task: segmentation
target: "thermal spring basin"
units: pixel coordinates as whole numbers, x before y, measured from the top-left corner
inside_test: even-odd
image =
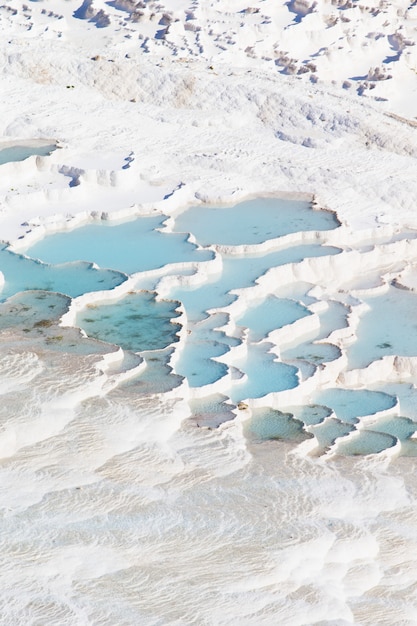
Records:
[[[224,376],[227,372],[227,366],[212,359],[223,354],[227,351],[227,346],[214,342],[209,342],[205,340],[200,341],[196,340],[191,343],[187,343],[180,358],[176,364],[175,369],[176,373],[185,377],[188,381],[190,387],[201,387],[212,384]]]
[[[62,293],[72,297],[76,297],[88,292],[111,289],[127,280],[126,274],[111,270],[104,270],[94,267],[91,263],[75,262],[57,266],[45,264],[9,250],[4,246],[0,247],[0,270],[4,277],[4,283],[0,288],[0,300],[5,299],[21,291],[34,290],[42,290]]]
[[[331,408],[316,404],[310,405],[306,404],[306,405],[291,406],[285,407],[284,411],[290,413],[296,419],[304,424],[304,426],[316,425],[321,423],[332,414]]]
[[[396,405],[397,401],[395,397],[386,393],[382,392],[363,389],[359,390],[336,388],[316,392],[314,400],[318,403],[326,406],[332,408],[338,419],[348,423],[356,423],[361,417],[373,414],[390,409]]]
[[[274,296],[269,296],[261,301],[251,303],[251,305],[242,316],[237,319],[238,324],[249,329],[249,339],[252,341],[260,341],[275,329],[291,324],[297,320],[312,314],[307,308],[295,301],[287,299],[278,298]]]
[[[263,408],[261,409],[253,409],[251,417],[245,424],[245,434],[261,440],[277,440],[277,439],[299,443],[305,440],[313,437],[313,435],[305,431],[303,422],[299,421],[290,413],[284,413],[280,411],[269,408]]]
[[[49,235],[26,250],[26,254],[48,263],[62,264],[68,262],[82,260],[96,263],[99,267],[116,269],[129,274],[160,268],[172,263],[205,261],[213,259],[213,251],[198,250],[196,245],[188,241],[188,234],[163,232],[158,230],[166,219],[164,215],[141,217],[130,221],[116,224],[104,221],[80,227],[68,232],[62,232]]]
[[[335,229],[340,225],[335,215],[328,211],[319,211],[313,209],[310,202],[306,201],[265,198],[258,198],[227,207],[205,206],[199,206],[190,208],[176,217],[175,222],[175,230],[182,232],[192,232],[201,245],[208,245],[213,244],[228,245],[257,244],[292,233],[307,231],[318,231]]]
[[[238,368],[244,375],[241,380],[236,381],[232,386],[229,394],[232,401],[236,403],[252,398],[260,398],[272,393],[294,388],[299,384],[298,375],[298,369],[291,365],[278,361],[275,355],[269,351],[272,345],[267,343],[261,344],[249,344],[246,358],[235,362],[234,366]]]
[[[226,365],[215,360],[214,359],[228,352],[231,346],[235,346],[239,344],[239,340],[235,338],[227,336],[224,332],[216,329],[215,327],[220,324],[216,315],[211,317],[193,326],[192,331],[187,334],[180,356],[175,365],[175,369],[176,373],[187,378],[190,387],[202,387],[213,383],[220,379],[227,373],[228,369]]]
[[[177,309],[179,302],[162,300],[157,302],[154,293],[142,291],[137,293],[128,294],[123,298],[110,304],[89,305],[77,315],[76,323],[90,337],[120,346],[124,349],[137,352],[162,349],[179,340],[177,333],[180,329],[180,325],[170,321],[180,315]]]
[[[387,434],[370,430],[361,430],[353,433],[348,436],[342,438],[336,442],[335,453],[351,456],[362,456],[372,454],[377,454],[396,445],[397,439]]]
[[[413,292],[391,286],[385,294],[363,299],[370,308],[362,315],[357,331],[357,341],[349,347],[347,352],[350,368],[353,369],[366,367],[369,363],[386,355],[405,356],[417,356],[417,294]]]
[[[22,161],[34,155],[39,156],[48,156],[51,152],[55,150],[57,146],[54,144],[33,141],[26,144],[17,143],[12,145],[6,144],[3,148],[0,144],[0,165],[11,162],[17,162]]]

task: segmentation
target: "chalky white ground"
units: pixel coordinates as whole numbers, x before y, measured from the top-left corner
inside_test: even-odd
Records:
[[[417,7],[410,3],[313,2],[169,1],[158,2],[53,0],[26,2],[11,0],[0,5],[1,95],[0,136],[4,145],[41,138],[59,142],[60,148],[51,155],[0,166],[0,239],[18,247],[49,232],[107,216],[116,218],[157,211],[170,215],[189,204],[235,202],[250,196],[297,193],[314,198],[317,206],[335,211],[342,224],[328,239],[344,251],[326,265],[304,263],[299,280],[315,281],[324,298],[348,303],[347,285],[352,284],[356,295],[396,283],[408,289],[415,289],[416,239]],[[256,444],[244,437],[245,410],[214,430],[199,429],[186,420],[190,412],[185,384],[164,394],[140,393],[141,385],[122,386],[129,375],[119,352],[65,356],[26,336],[2,334],[0,472],[2,519],[1,615],[7,624],[289,624],[417,624],[416,579],[415,458],[396,456],[401,445],[373,457],[309,456],[310,448],[275,442]],[[415,358],[376,360],[368,369],[345,371],[340,360],[300,382],[299,404],[316,388],[337,385],[357,389],[380,383],[406,383],[414,397]],[[292,283],[289,269],[271,274],[233,305],[243,309],[248,297],[270,292],[273,284]],[[331,339],[343,351],[354,340],[356,315],[352,308],[349,327]]]

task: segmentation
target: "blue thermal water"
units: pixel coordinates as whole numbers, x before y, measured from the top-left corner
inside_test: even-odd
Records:
[[[284,360],[293,359],[298,359],[307,361],[315,365],[333,361],[341,356],[341,349],[334,345],[329,343],[321,343],[308,342],[304,343],[301,343],[294,347],[287,349],[283,349],[281,352],[281,356]]]
[[[333,388],[320,391],[316,393],[314,398],[316,402],[332,408],[337,417],[344,422],[355,423],[360,417],[373,414],[378,412],[392,408],[396,405],[396,397],[382,392],[367,390]]]
[[[296,443],[300,443],[308,438],[315,437],[318,452],[322,453],[331,448],[336,454],[351,455],[362,455],[377,454],[395,445],[398,440],[406,442],[408,454],[417,452],[411,447],[410,438],[417,428],[417,424],[410,419],[396,416],[385,416],[380,418],[368,429],[356,430],[350,418],[345,421],[339,418],[343,413],[338,405],[339,413],[337,417],[330,417],[332,411],[327,407],[320,405],[307,405],[296,407],[285,407],[282,411],[274,410],[269,408],[253,409],[251,417],[245,424],[246,435],[267,440],[280,439]]]
[[[217,427],[224,422],[232,420],[236,417],[232,410],[235,406],[228,402],[228,397],[218,393],[217,394],[213,393],[202,398],[197,398],[190,400],[189,405],[191,413],[191,418],[196,422],[198,426],[202,426]]]
[[[349,310],[344,304],[333,301],[327,301],[325,310],[318,313],[320,324],[319,328],[314,327],[307,335],[307,340],[283,348],[281,354],[283,360],[301,359],[315,365],[333,361],[341,356],[341,350],[335,345],[324,341],[334,330],[339,329],[346,328],[348,324],[347,318]]]
[[[310,202],[266,198],[247,201],[230,207],[200,206],[190,208],[178,216],[175,221],[175,230],[181,232],[192,232],[202,245],[218,244],[227,245],[256,244],[291,233],[303,231],[310,231],[331,230],[340,225],[335,215],[329,212],[312,210]]]
[[[159,216],[145,217],[117,224],[102,222],[81,227],[69,232],[57,233],[46,237],[26,250],[26,254],[48,263],[62,263],[79,260],[94,262],[100,267],[118,270],[129,274],[159,268],[171,263],[206,261],[213,259],[213,252],[205,250],[198,250],[196,245],[188,241],[186,234],[160,232],[159,229],[167,216]]]
[[[227,346],[215,342],[201,341],[196,341],[186,344],[178,361],[175,366],[176,373],[185,377],[188,381],[190,387],[200,387],[211,384],[218,380],[226,374],[228,369],[225,364],[213,361],[213,357],[219,356],[223,354],[227,351]]]
[[[297,341],[295,345],[291,344],[287,346],[283,346],[281,350],[281,356],[282,360],[304,360],[314,365],[333,361],[341,356],[341,351],[337,346],[323,340],[327,338],[334,330],[339,329],[346,328],[348,324],[347,318],[349,311],[348,307],[339,302],[331,301],[326,301],[327,308],[317,313],[320,323],[318,327],[314,325],[306,333],[301,341]],[[289,292],[291,299],[296,298],[301,307],[301,300],[305,304],[312,304],[318,301],[314,298],[305,294],[311,289],[311,285],[307,284],[299,290],[291,288]]]
[[[265,409],[256,409],[252,411],[251,418],[245,424],[245,430],[252,435],[260,439],[282,439],[286,441],[296,442],[298,443],[306,439],[312,438],[313,435],[305,431],[303,422],[299,421],[290,413],[284,413],[280,411],[267,408]]]
[[[175,373],[186,377],[191,387],[199,387],[213,383],[228,372],[228,367],[223,363],[216,362],[213,358],[221,356],[228,352],[230,347],[238,345],[240,340],[227,336],[224,332],[215,329],[221,323],[214,317],[194,325],[191,332],[187,337],[179,358],[175,365]],[[297,370],[294,366],[283,363],[277,362],[275,355],[268,352],[271,344],[264,344],[260,346],[249,345],[246,358],[233,363],[244,374],[244,378],[232,384],[229,395],[234,402],[249,398],[261,397],[269,393],[295,387],[298,383]]]
[[[109,270],[101,270],[83,262],[77,262],[56,266],[51,266],[19,254],[15,254],[3,246],[0,250],[0,271],[4,274],[5,283],[0,289],[0,299],[5,299],[21,291],[36,289],[58,292],[74,297],[81,295],[88,292],[111,289],[125,281],[128,277],[120,272]]]
[[[139,396],[144,393],[156,394],[157,393],[166,393],[182,384],[182,378],[172,373],[172,368],[169,364],[173,350],[171,346],[168,347],[160,350],[153,350],[142,355],[146,364],[146,368],[141,372],[140,376],[129,379],[121,386],[120,391],[122,396],[126,391],[129,393],[135,393]]]
[[[182,301],[187,311],[188,320],[198,321],[207,316],[207,310],[224,307],[232,303],[238,297],[229,291],[245,288],[254,284],[255,280],[265,273],[268,269],[289,263],[297,263],[306,258],[340,254],[340,249],[330,246],[321,246],[317,244],[295,246],[284,250],[275,251],[261,256],[248,255],[242,256],[223,256],[222,272],[214,277],[210,277],[205,284],[196,288],[174,288],[171,293],[171,297]]]
[[[11,146],[1,149],[0,150],[0,165],[10,162],[15,162],[22,161],[33,155],[48,156],[52,151],[56,149],[56,144],[41,145],[33,145],[29,146],[19,145]]]
[[[129,294],[116,302],[110,304],[90,305],[77,315],[76,323],[81,328],[91,337],[118,345],[125,349],[137,352],[147,350],[159,350],[179,340],[177,333],[181,326],[170,321],[179,315],[177,309],[179,302],[167,301],[156,301],[154,293],[144,292],[137,293]]]
[[[262,344],[249,345],[246,358],[235,362],[234,365],[246,375],[246,376],[232,385],[230,391],[230,398],[236,403],[251,398],[259,398],[271,393],[293,388],[298,385],[298,371],[296,367],[274,360],[278,357],[268,351],[272,346],[266,343]]]
[[[385,416],[379,419],[376,424],[372,425],[372,429],[382,433],[386,433],[403,441],[411,437],[417,430],[417,423],[409,418],[400,416]]]
[[[204,321],[193,326],[186,339],[178,360],[175,365],[175,372],[180,375],[186,377],[191,387],[199,387],[213,383],[227,373],[228,369],[226,365],[213,360],[213,358],[218,357],[229,351],[230,347],[238,345],[239,340],[235,338],[226,336],[223,331],[216,330],[216,326],[221,324],[217,319],[217,315],[212,318]]]
[[[323,420],[331,415],[331,409],[322,405],[314,404],[312,405],[288,406],[283,410],[290,412],[297,419],[307,426],[311,425],[315,425],[325,421]]]
[[[356,455],[362,455],[377,454],[392,447],[397,443],[397,439],[387,434],[370,430],[360,430],[348,437],[342,439],[337,442],[337,453],[351,456]]]
[[[336,329],[347,328],[348,326],[348,320],[349,308],[342,303],[329,300],[331,301],[326,301],[327,309],[319,313],[318,313],[320,320],[320,329],[315,338],[316,340],[325,339]]]
[[[333,418],[329,418],[313,428],[312,431],[317,441],[319,448],[323,451],[331,447],[337,439],[344,437],[354,430],[354,425],[345,422],[341,422],[337,419]]]
[[[417,320],[416,316],[417,304],[417,293],[390,286],[387,293],[373,297],[366,298],[365,301],[371,308],[362,315],[357,331],[357,340],[347,351],[349,363],[351,369],[366,367],[371,362],[385,355],[410,356],[417,356]]]
[[[259,302],[251,302],[243,315],[237,318],[238,325],[245,327],[249,329],[249,339],[252,341],[260,341],[275,329],[291,324],[297,320],[307,316],[311,315],[310,311],[300,304],[292,300],[284,299],[273,296],[269,296]]]

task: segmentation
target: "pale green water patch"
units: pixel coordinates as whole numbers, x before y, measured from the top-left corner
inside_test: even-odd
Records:
[[[354,455],[358,455],[362,456],[372,454],[377,454],[396,445],[397,439],[394,437],[387,434],[370,430],[358,430],[350,436],[337,441],[336,453],[350,456]]]
[[[177,308],[179,303],[171,301],[157,301],[154,294],[149,292],[140,292],[129,294],[112,304],[90,305],[77,315],[76,324],[86,332],[88,336],[120,346],[124,349],[131,350],[136,352],[161,349],[179,340],[178,333],[180,329],[180,325],[170,321],[179,315]]]
[[[417,423],[409,418],[401,416],[385,416],[377,420],[379,421],[372,425],[372,430],[390,435],[402,441],[410,438],[417,430]]]
[[[66,352],[81,355],[103,353],[111,351],[108,345],[83,337],[78,329],[70,327],[60,327],[60,317],[67,312],[71,302],[70,298],[58,293],[37,290],[21,292],[0,303],[0,330],[7,330],[6,334],[1,338],[4,346],[10,336],[14,346],[23,339],[30,342],[31,349],[35,346],[40,346],[41,351],[46,347],[48,351],[57,352]]]
[[[281,440],[290,441],[294,443],[299,443],[305,440],[313,437],[313,435],[305,431],[303,422],[299,421],[290,413],[284,413],[278,410],[274,410],[269,407],[264,409],[256,409],[252,410],[252,416],[244,425],[244,431],[247,436],[255,437],[261,440]]]

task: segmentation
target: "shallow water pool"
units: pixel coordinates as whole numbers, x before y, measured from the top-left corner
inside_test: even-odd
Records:
[[[297,320],[307,316],[311,315],[310,311],[302,305],[292,300],[284,299],[273,296],[269,296],[259,302],[255,301],[251,303],[243,315],[237,318],[237,324],[249,329],[249,337],[251,341],[259,341],[268,335],[271,331],[293,323]]]
[[[280,411],[268,408],[264,409],[256,409],[252,411],[252,416],[245,424],[245,430],[247,435],[254,436],[262,440],[277,439],[299,443],[305,440],[313,437],[313,435],[304,430],[304,423],[295,418],[291,413],[284,413]]]
[[[218,244],[225,245],[259,244],[267,240],[302,231],[313,231],[330,230],[339,227],[339,222],[332,212],[313,210],[310,202],[305,201],[264,198],[258,198],[227,207],[205,206],[192,207],[176,217],[175,222],[175,230],[182,232],[192,232],[202,245]]]
[[[127,295],[116,302],[110,304],[94,305],[89,305],[77,315],[76,324],[86,332],[88,336],[120,346],[124,349],[136,352],[162,349],[179,340],[177,333],[180,329],[180,325],[170,321],[179,315],[177,308],[180,303],[171,301],[156,301],[155,294],[148,292],[140,292]]]
[[[315,402],[332,408],[338,419],[350,423],[356,423],[360,417],[374,414],[378,412],[393,408],[396,404],[396,397],[386,393],[364,389],[351,389],[334,388],[318,391],[315,395]]]
[[[417,356],[417,293],[390,286],[388,291],[384,294],[366,298],[365,301],[369,308],[363,315],[360,321],[357,332],[357,340],[348,350],[349,367],[353,369],[366,367],[369,363],[386,355],[407,356]]]
[[[4,246],[0,246],[0,270],[4,277],[4,283],[0,288],[0,300],[5,299],[21,291],[34,290],[44,290],[63,293],[72,297],[76,297],[88,292],[112,289],[126,280],[127,276],[123,273],[111,270],[103,270],[95,267],[91,264],[82,262],[75,262],[57,266],[45,264],[20,254],[13,253]]]
[[[237,403],[250,398],[260,398],[272,393],[294,388],[298,385],[298,369],[292,365],[278,361],[276,356],[269,352],[271,344],[248,345],[247,354],[245,358],[237,361],[233,364],[245,375],[242,379],[234,383],[231,387],[229,395],[233,402]]]
[[[159,215],[143,217],[131,221],[115,224],[103,221],[78,228],[71,231],[52,234],[27,249],[25,253],[47,263],[60,264],[73,261],[82,260],[96,263],[100,268],[109,268],[130,274],[138,272],[160,268],[172,263],[200,262],[213,259],[213,252],[206,250],[198,250],[196,245],[188,241],[188,236],[184,234],[162,232],[158,231],[167,217]]]
[[[10,162],[20,162],[34,155],[41,156],[47,156],[56,149],[56,144],[46,144],[42,143],[38,145],[34,142],[33,145],[9,145],[0,149],[0,165]]]

